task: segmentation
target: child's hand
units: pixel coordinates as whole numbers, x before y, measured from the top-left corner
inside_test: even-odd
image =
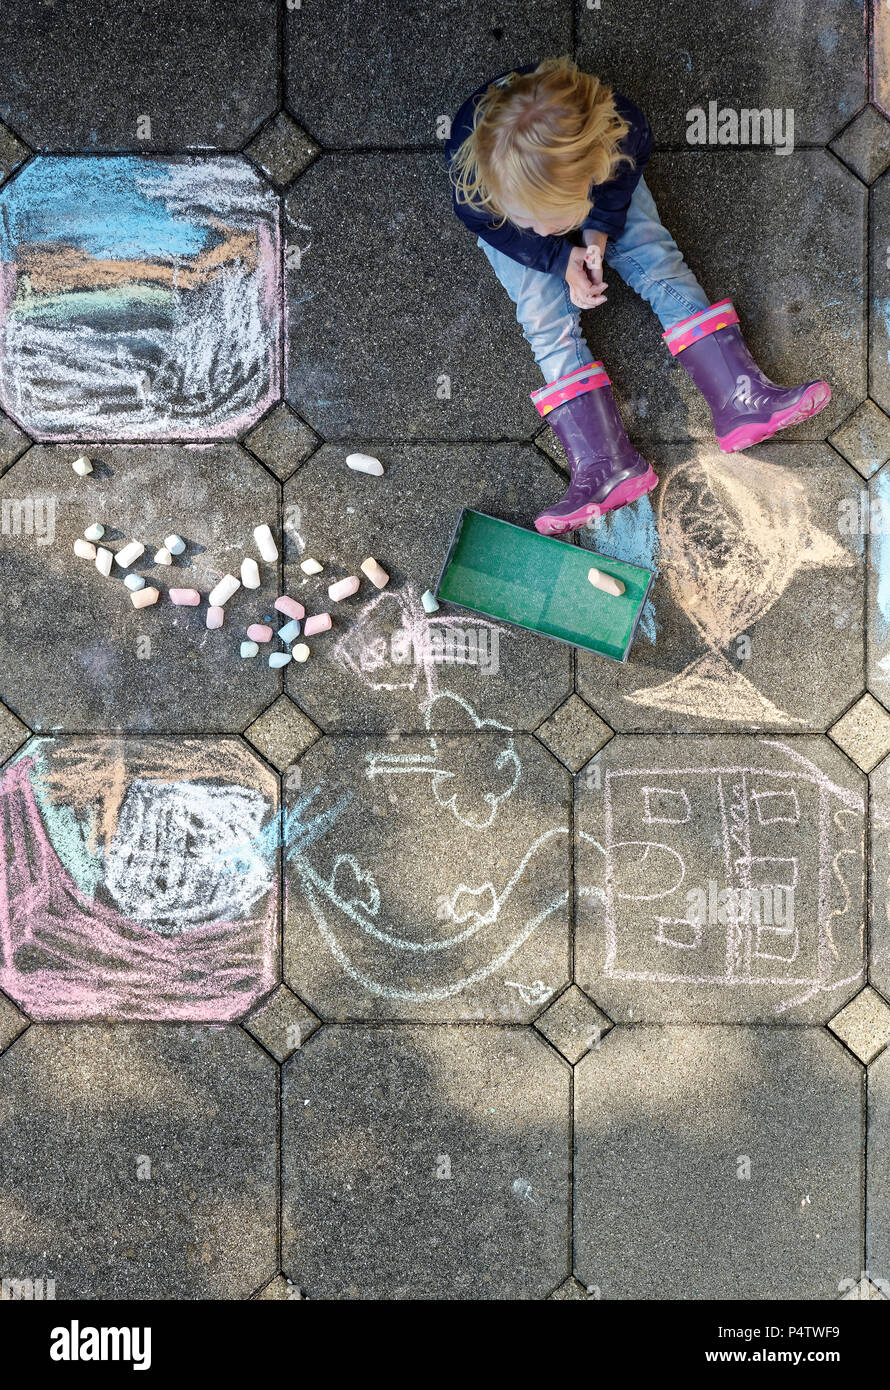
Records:
[[[591,245],[588,249],[573,246],[565,275],[573,304],[580,309],[588,309],[599,306],[606,301],[605,291],[608,287],[602,280],[602,257],[598,247]],[[596,264],[595,277],[590,268],[591,260]]]

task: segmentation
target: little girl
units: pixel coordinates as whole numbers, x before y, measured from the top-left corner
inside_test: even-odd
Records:
[[[458,110],[446,149],[457,216],[470,228],[517,309],[517,317],[547,383],[531,397],[562,443],[571,468],[571,485],[563,498],[534,521],[538,531],[561,535],[652,490],[658,477],[626,437],[602,362],[594,362],[580,329],[580,310],[604,304],[603,260],[652,305],[664,328],[663,339],[710,404],[719,447],[728,453],[744,449],[821,410],[830,398],[830,386],[820,380],[786,390],[762,374],[746,347],[732,303],[727,299],[711,304],[660,218],[642,174],[654,141],[646,116],[630,101],[581,71],[568,58],[557,58],[505,74],[476,91]]]

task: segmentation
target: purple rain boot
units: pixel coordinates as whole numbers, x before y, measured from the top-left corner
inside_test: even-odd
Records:
[[[609,510],[621,507],[654,489],[658,481],[653,469],[629,442],[612,395],[610,383],[602,364],[597,361],[556,380],[532,394],[532,399],[540,414],[545,417],[562,444],[570,464],[571,483],[563,497],[536,518],[534,528],[546,535],[560,535],[579,528]]]
[[[781,388],[763,374],[751,356],[742,336],[737,315],[730,300],[725,299],[678,323],[662,335],[672,355],[679,356],[681,364],[704,396],[712,412],[718,445],[725,452],[735,452],[752,446],[788,427],[819,412],[830,401],[831,389],[825,381],[813,381],[794,388]]]

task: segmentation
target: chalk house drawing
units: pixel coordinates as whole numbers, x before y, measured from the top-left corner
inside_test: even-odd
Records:
[[[562,816],[554,823],[564,792],[550,782],[564,777],[530,736],[516,735],[498,722],[479,718],[466,701],[446,692],[436,698],[457,702],[474,737],[458,734],[324,741],[303,758],[300,793],[289,802],[285,815],[288,979],[306,997],[337,1016],[429,1016],[514,1018],[533,1009],[562,986],[567,968],[568,832]],[[435,700],[426,715],[430,724],[436,721]],[[527,990],[524,969],[536,988]]]
[[[585,985],[615,1019],[659,1021],[690,1017],[708,1021],[745,1021],[785,1014],[808,1004],[830,1017],[864,976],[864,800],[859,792],[834,780],[809,757],[815,740],[806,739],[806,752],[786,742],[751,739],[749,760],[692,757],[688,766],[635,765],[635,752],[628,750],[628,767],[618,765],[622,749],[613,749],[599,779],[580,774],[578,810],[579,961]],[[716,891],[737,890],[739,909],[715,920],[690,910],[690,891],[707,893],[711,883]],[[744,906],[746,893],[766,889],[771,903],[784,901],[776,889],[793,890],[793,911],[777,913]]]
[[[278,886],[274,829],[278,817],[276,779],[235,739],[68,738],[31,740],[0,776],[0,987],[33,1018],[226,1021],[240,1016],[275,983]]]
[[[279,393],[280,245],[278,202],[270,187],[240,158],[41,157],[27,166],[0,191],[0,405],[38,439],[185,439],[235,436],[261,415]]]

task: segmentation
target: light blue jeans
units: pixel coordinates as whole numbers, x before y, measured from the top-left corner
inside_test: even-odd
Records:
[[[670,233],[663,225],[650,192],[641,178],[631,200],[624,229],[619,237],[608,241],[603,259],[639,294],[649,302],[665,330],[709,305],[709,299],[686,263]],[[580,327],[580,311],[571,301],[567,282],[563,277],[526,267],[481,240],[477,240],[516,307],[516,315],[546,382],[553,381],[594,360]]]

